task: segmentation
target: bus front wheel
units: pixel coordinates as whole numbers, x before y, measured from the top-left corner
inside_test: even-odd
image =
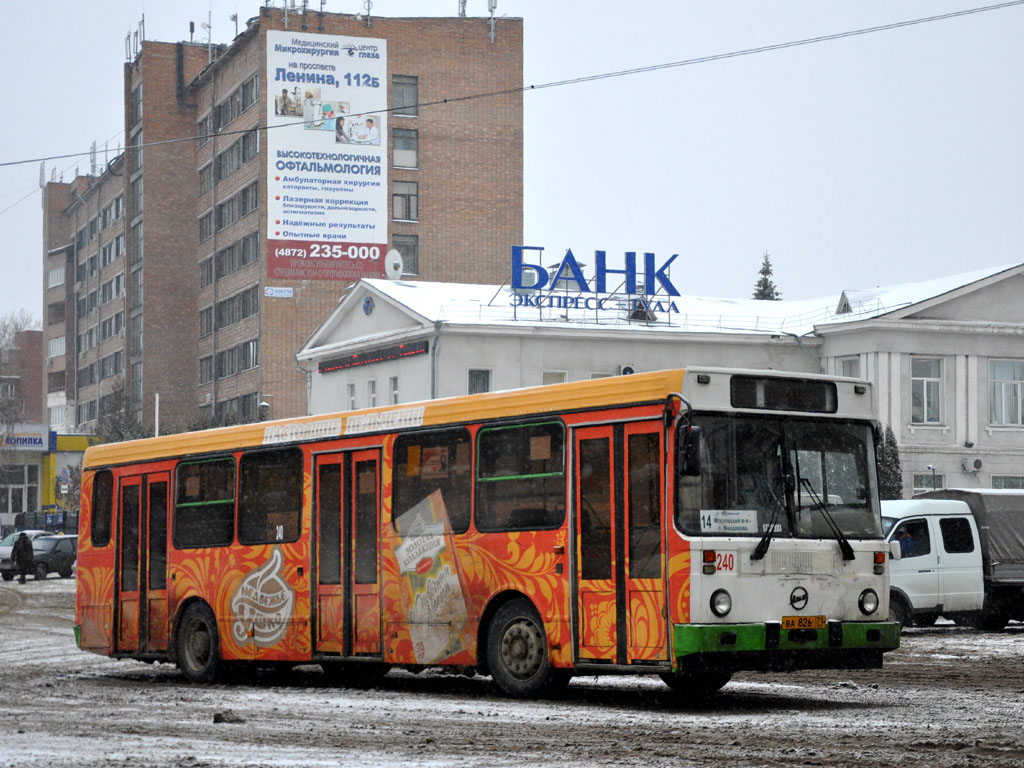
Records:
[[[527,599],[519,598],[510,601],[501,606],[493,617],[488,634],[486,653],[489,671],[497,687],[506,694],[518,698],[530,698],[551,692],[567,683],[570,675],[569,671],[551,668],[548,657],[548,646],[543,623],[533,606]]]
[[[177,664],[187,680],[194,683],[202,683],[211,682],[216,676],[219,659],[219,639],[216,620],[210,608],[202,603],[195,603],[187,608],[179,624],[176,640],[176,648]]]

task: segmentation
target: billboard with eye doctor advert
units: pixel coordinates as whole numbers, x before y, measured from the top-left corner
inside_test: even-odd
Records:
[[[387,78],[386,43],[385,39],[314,34],[297,31],[267,31],[267,121],[266,142],[268,162],[267,207],[268,278],[302,280],[349,280],[382,276],[387,243]]]

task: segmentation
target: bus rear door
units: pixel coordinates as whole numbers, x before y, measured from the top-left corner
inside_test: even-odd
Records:
[[[664,567],[664,465],[663,430],[660,422],[633,423],[582,428],[575,430],[576,570],[577,640],[579,660],[621,664],[667,660],[667,629]]]
[[[158,472],[122,477],[120,483],[117,524],[118,549],[117,584],[117,651],[139,653],[163,651],[168,648],[166,569],[169,472]]]
[[[316,651],[347,656],[380,656],[381,650],[378,533],[379,529],[380,453],[375,449],[320,455],[316,459],[317,472],[316,513],[317,536],[316,559],[317,587]]]

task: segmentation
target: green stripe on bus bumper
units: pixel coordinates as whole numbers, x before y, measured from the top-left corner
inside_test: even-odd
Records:
[[[676,624],[673,633],[673,656],[677,668],[716,666],[732,670],[756,670],[816,668],[872,668],[881,666],[881,654],[898,648],[900,643],[900,626],[898,622],[844,622],[832,621],[825,628],[816,630],[782,630],[778,623],[747,624]]]

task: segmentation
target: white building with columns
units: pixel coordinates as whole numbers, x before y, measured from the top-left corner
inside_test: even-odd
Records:
[[[644,297],[562,291],[515,292],[504,286],[370,280],[356,282],[296,356],[308,375],[308,413],[321,413],[657,369],[703,365],[833,373],[872,381],[880,425],[892,427],[900,447],[905,496],[932,487],[1024,488],[1024,268],[1023,264],[913,283],[865,290],[846,290],[830,297],[796,301],[766,301],[661,295]]]

